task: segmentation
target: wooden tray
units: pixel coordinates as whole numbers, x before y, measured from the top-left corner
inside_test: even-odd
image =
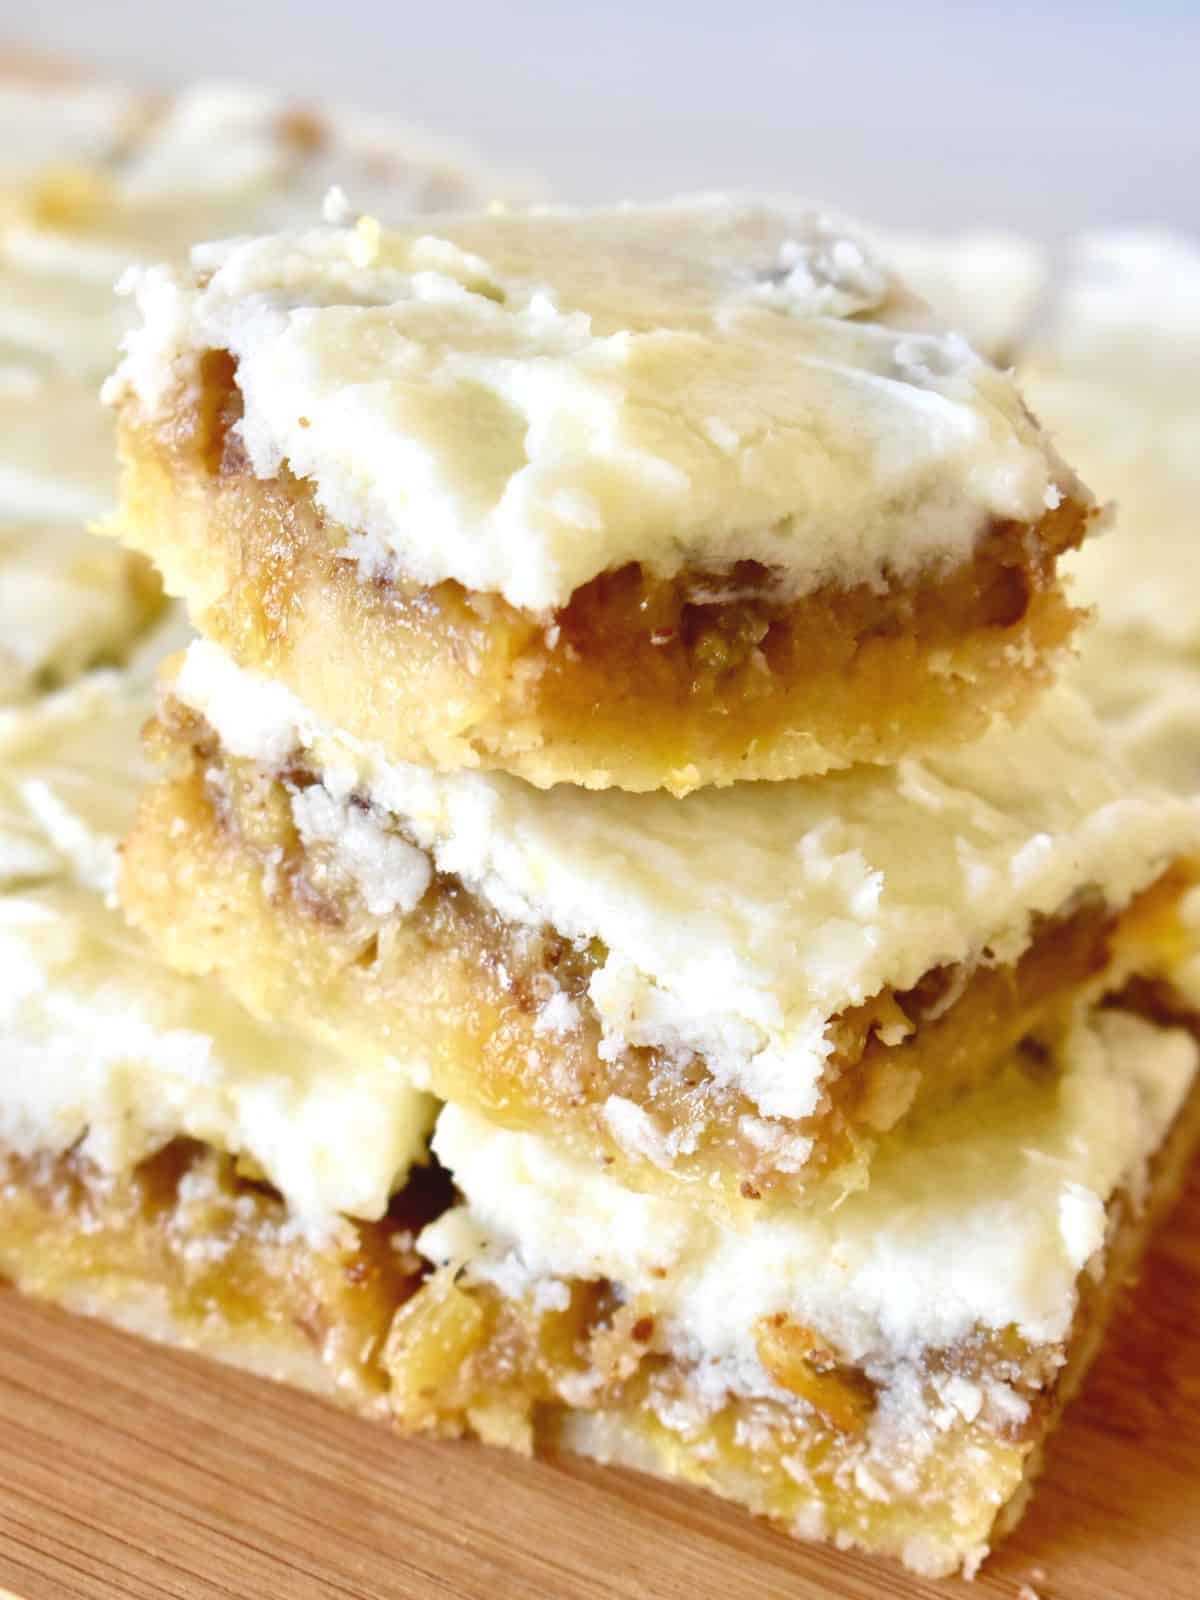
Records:
[[[16,1600],[437,1600],[905,1600],[972,1593],[980,1600],[1029,1600],[1026,1584],[1043,1600],[1198,1600],[1200,1585],[1200,1173],[1163,1233],[1088,1385],[1056,1439],[1033,1510],[972,1586],[915,1580],[889,1564],[796,1543],[699,1493],[579,1462],[533,1463],[471,1445],[404,1441],[311,1399],[22,1300],[10,1291],[0,1295],[0,1586]]]

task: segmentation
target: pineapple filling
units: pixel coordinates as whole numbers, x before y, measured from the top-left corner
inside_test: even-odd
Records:
[[[879,1139],[906,1122],[929,1116],[986,1081],[1016,1044],[1045,1057],[1085,1002],[1136,972],[1156,974],[1174,958],[1184,939],[1177,907],[1190,878],[1182,868],[1170,869],[1118,914],[1094,893],[1081,893],[1068,911],[1037,919],[1027,949],[1013,962],[936,968],[904,992],[890,987],[835,1017],[818,1110],[805,1118],[767,1117],[736,1087],[714,1079],[702,1057],[647,1047],[606,1048],[588,988],[606,953],[601,942],[573,943],[548,928],[512,924],[399,836],[389,898],[370,901],[344,870],[348,839],[373,816],[366,802],[338,814],[336,839],[298,832],[296,818],[323,816],[320,780],[301,760],[277,772],[223,752],[199,719],[171,701],[158,738],[189,752],[190,772],[153,790],[126,858],[126,896],[136,918],[170,942],[171,959],[196,971],[218,966],[253,1005],[275,1014],[296,1015],[334,1041],[379,1052],[399,1041],[428,1072],[434,1092],[515,1128],[551,1133],[651,1182],[657,1168],[752,1202],[830,1177],[842,1187],[856,1186]],[[180,920],[173,869],[184,855],[203,911]]]
[[[439,1213],[450,1197],[444,1174],[417,1169],[380,1222],[331,1220],[319,1234],[298,1222],[277,1193],[234,1158],[191,1140],[175,1139],[131,1169],[108,1174],[77,1152],[28,1158],[0,1154],[0,1271],[29,1293],[121,1320],[124,1308],[152,1296],[158,1312],[148,1331],[187,1342],[226,1339],[235,1359],[239,1343],[293,1345],[328,1368],[332,1384],[367,1403],[385,1387],[376,1357],[396,1308],[419,1286],[423,1268],[412,1247],[415,1231]]]

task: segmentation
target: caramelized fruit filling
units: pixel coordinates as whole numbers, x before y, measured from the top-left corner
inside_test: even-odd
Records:
[[[412,1246],[417,1232],[452,1201],[449,1179],[436,1166],[416,1171],[380,1222],[344,1221],[330,1237],[310,1239],[291,1222],[281,1198],[268,1185],[239,1176],[233,1158],[181,1138],[119,1177],[105,1174],[76,1152],[31,1160],[0,1156],[0,1251],[11,1260],[36,1246],[35,1234],[55,1241],[48,1292],[77,1286],[144,1283],[165,1291],[181,1328],[217,1319],[229,1328],[291,1328],[335,1368],[352,1359],[358,1375],[388,1389],[393,1413],[407,1429],[457,1432],[498,1421],[506,1409],[528,1429],[536,1407],[564,1403],[585,1409],[641,1404],[652,1387],[659,1400],[688,1387],[689,1367],[669,1352],[654,1308],[628,1300],[607,1280],[573,1281],[550,1310],[530,1295],[513,1299],[451,1267],[429,1272]],[[845,1365],[818,1335],[782,1313],[762,1320],[756,1338],[767,1374],[801,1402],[806,1428],[848,1439],[861,1435],[875,1407],[875,1385],[859,1369]],[[929,1371],[976,1377],[993,1367],[1019,1386],[1041,1389],[1054,1366],[1010,1331],[980,1335],[962,1350],[931,1352]]]
[[[176,1139],[127,1173],[109,1177],[77,1152],[30,1160],[0,1155],[0,1255],[28,1291],[71,1301],[77,1292],[112,1298],[118,1306],[143,1286],[162,1298],[168,1320],[183,1329],[212,1329],[297,1339],[356,1392],[383,1389],[375,1358],[397,1306],[418,1287],[422,1266],[411,1245],[417,1230],[445,1207],[451,1190],[441,1172],[417,1172],[380,1223],[345,1223],[318,1244],[309,1244],[277,1193],[265,1184],[240,1175],[236,1159],[190,1140]]]
[[[875,1506],[854,1488],[853,1468],[862,1453],[873,1388],[861,1374],[834,1364],[817,1342],[804,1355],[788,1352],[789,1399],[697,1398],[696,1372],[667,1351],[657,1319],[606,1282],[574,1282],[559,1309],[538,1308],[442,1269],[422,1279],[412,1231],[445,1204],[448,1191],[442,1174],[419,1175],[381,1224],[347,1224],[335,1240],[315,1245],[289,1226],[281,1200],[261,1185],[238,1178],[230,1159],[180,1140],[123,1177],[106,1177],[76,1154],[30,1162],[0,1158],[0,1256],[28,1292],[118,1314],[142,1291],[168,1301],[159,1333],[191,1344],[219,1324],[234,1337],[222,1347],[230,1360],[297,1343],[323,1363],[332,1392],[369,1415],[390,1414],[403,1432],[467,1433],[523,1451],[555,1445],[562,1417],[595,1411],[618,1414],[624,1428],[668,1450],[676,1475],[731,1493],[760,1511],[789,1523],[814,1496],[825,1506],[830,1528],[878,1544],[941,1506],[968,1449],[973,1469],[954,1491],[987,1520],[1015,1489],[1027,1449],[976,1421],[945,1434],[896,1498]]]

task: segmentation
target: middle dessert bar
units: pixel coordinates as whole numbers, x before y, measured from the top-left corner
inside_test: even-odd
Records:
[[[969,749],[898,766],[673,797],[536,788],[497,774],[441,775],[398,762],[325,724],[280,687],[239,668],[211,642],[193,644],[167,684],[158,739],[183,767],[149,791],[124,856],[126,910],[182,969],[221,972],[253,1010],[302,1020],[335,1045],[368,1055],[403,1052],[433,1092],[512,1128],[541,1132],[643,1188],[695,1179],[714,1202],[758,1201],[826,1179],[854,1188],[882,1135],[987,1080],[1003,1053],[1026,1038],[1051,1044],[1082,1007],[1139,979],[1167,980],[1187,941],[1179,917],[1197,844],[1194,811],[1185,801],[1142,786],[1108,757],[1085,705],[1062,689],[1017,729],[999,726]]]

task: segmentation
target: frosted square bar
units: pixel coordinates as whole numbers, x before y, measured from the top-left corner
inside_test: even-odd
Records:
[[[1029,415],[1011,379],[938,325],[865,244],[811,212],[711,199],[604,212],[502,212],[385,231],[373,220],[196,249],[187,272],[147,271],[136,282],[142,320],[107,394],[120,413],[126,468],[118,533],[153,559],[201,632],[287,687],[348,733],[379,740],[391,756],[440,768],[502,769],[535,783],[685,792],[707,784],[813,774],[975,736],[995,711],[1019,712],[1052,673],[1077,620],[1055,578],[1058,555],[1084,537],[1092,501]]]
[[[280,686],[238,667],[213,643],[198,641],[168,674],[158,744],[178,770],[149,790],[125,852],[122,890],[128,914],[173,966],[221,976],[259,1015],[285,1017],[363,1060],[404,1049],[422,1086],[507,1126],[550,1136],[581,1160],[608,1165],[634,1185],[686,1189],[695,1204],[762,1207],[828,1181],[836,1192],[861,1185],[880,1141],[986,1081],[1006,1052],[1027,1037],[1050,1043],[1080,1010],[1138,979],[1166,980],[1188,938],[1180,917],[1197,847],[1197,815],[1188,801],[1143,785],[1109,754],[1083,701],[1060,689],[1016,728],[1000,725],[974,745],[935,757],[778,784],[747,784],[675,796],[532,786],[498,773],[441,774],[391,760],[379,747],[333,729]]]

